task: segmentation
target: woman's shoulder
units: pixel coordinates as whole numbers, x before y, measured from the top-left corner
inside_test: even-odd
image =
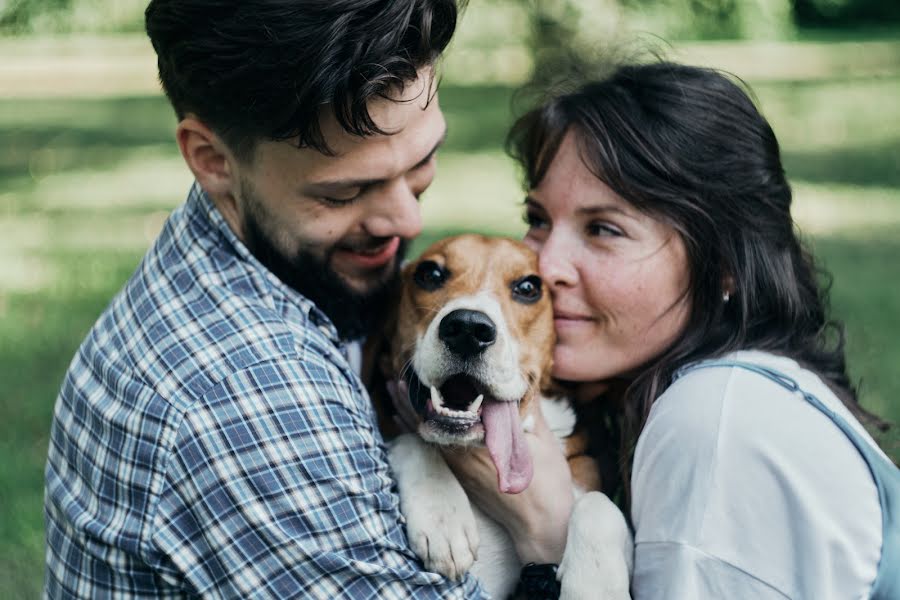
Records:
[[[792,416],[800,420],[794,426],[834,429],[832,419],[804,399],[804,394],[813,395],[828,411],[837,415],[874,445],[865,429],[819,375],[788,357],[758,350],[744,350],[688,365],[679,371],[671,384],[659,398],[651,411],[650,420],[657,416],[670,419],[692,419],[692,414],[685,414],[684,409],[720,410],[724,416],[746,418],[755,412],[783,421]],[[743,426],[767,424],[768,418],[761,421],[751,419]],[[723,411],[727,407],[732,407],[732,411]]]
[[[786,385],[747,366],[762,367],[820,399],[822,403],[857,427],[862,428],[819,377],[790,359],[762,352],[738,352],[718,360],[716,366],[688,369],[672,383],[654,405],[636,446],[632,472],[633,490],[637,496],[638,488],[653,489],[662,477],[681,480],[683,496],[705,511],[708,502],[734,503],[733,495],[755,497],[767,505],[801,490],[808,498],[828,498],[827,503],[843,497],[848,489],[875,491],[874,484],[865,462],[854,445],[829,417],[804,399],[793,385]],[[760,490],[770,490],[766,495],[758,496]]]
[[[779,375],[786,380],[793,380],[801,384],[813,385],[817,388],[824,385],[820,378],[813,372],[804,368],[794,359],[762,350],[740,350],[718,357],[700,360],[688,364],[677,371],[672,383],[665,393],[677,392],[680,384],[692,380],[708,381],[717,377],[726,377],[737,374],[751,375],[755,378],[766,372]]]
[[[632,511],[638,543],[666,541],[688,544],[787,590],[804,589],[791,573],[809,573],[828,566],[827,553],[811,552],[810,548],[839,548],[848,555],[864,555],[865,577],[877,562],[880,545],[880,512],[877,490],[865,464],[855,447],[834,423],[789,386],[785,386],[755,370],[727,362],[766,368],[793,381],[831,407],[841,403],[817,376],[790,359],[760,352],[740,352],[723,358],[718,365],[684,371],[655,403],[635,450],[632,475]],[[805,558],[793,553],[796,547],[807,548]]]
[[[639,442],[677,437],[682,442],[688,441],[691,447],[711,443],[718,437],[723,418],[728,418],[732,414],[725,410],[726,405],[748,402],[748,408],[755,411],[765,411],[769,403],[782,401],[790,392],[757,374],[742,368],[740,364],[776,369],[788,376],[796,375],[800,368],[795,361],[764,352],[742,351],[711,360],[691,364],[679,371],[670,385],[653,404]],[[761,397],[762,401],[752,401],[744,399]]]
[[[638,444],[672,444],[707,455],[720,453],[725,449],[744,450],[764,446],[776,450],[783,448],[791,456],[798,456],[793,448],[797,440],[809,439],[810,446],[823,446],[825,452],[852,446],[831,419],[804,399],[799,390],[812,394],[828,408],[864,431],[837,397],[818,375],[789,358],[760,351],[740,351],[716,359],[693,364],[683,369],[653,405]]]

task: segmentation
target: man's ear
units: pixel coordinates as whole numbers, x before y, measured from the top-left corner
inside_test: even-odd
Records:
[[[233,187],[233,167],[234,157],[219,136],[197,118],[189,116],[180,121],[176,130],[176,138],[181,154],[200,185],[206,192],[215,197],[225,197],[231,194]]]

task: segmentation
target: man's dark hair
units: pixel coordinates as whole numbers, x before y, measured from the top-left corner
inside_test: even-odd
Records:
[[[457,23],[458,2],[447,0],[151,0],[145,12],[146,29],[157,54],[160,80],[179,118],[192,112],[220,135],[240,159],[249,159],[257,141],[299,138],[299,145],[330,153],[319,124],[322,109],[330,107],[344,131],[361,136],[383,133],[368,113],[368,101],[416,79],[418,69],[434,63],[450,41]]]

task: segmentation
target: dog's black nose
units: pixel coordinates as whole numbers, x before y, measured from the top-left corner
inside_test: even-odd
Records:
[[[496,327],[492,320],[483,312],[464,309],[459,309],[451,312],[442,318],[438,331],[439,337],[453,353],[462,358],[473,357],[481,353],[496,341]]]

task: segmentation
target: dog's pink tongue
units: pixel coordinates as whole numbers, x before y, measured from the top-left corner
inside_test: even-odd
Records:
[[[517,494],[526,489],[532,479],[533,469],[531,456],[520,425],[517,403],[491,400],[486,399],[483,404],[482,417],[485,430],[485,442],[498,474],[498,485],[501,492]]]

